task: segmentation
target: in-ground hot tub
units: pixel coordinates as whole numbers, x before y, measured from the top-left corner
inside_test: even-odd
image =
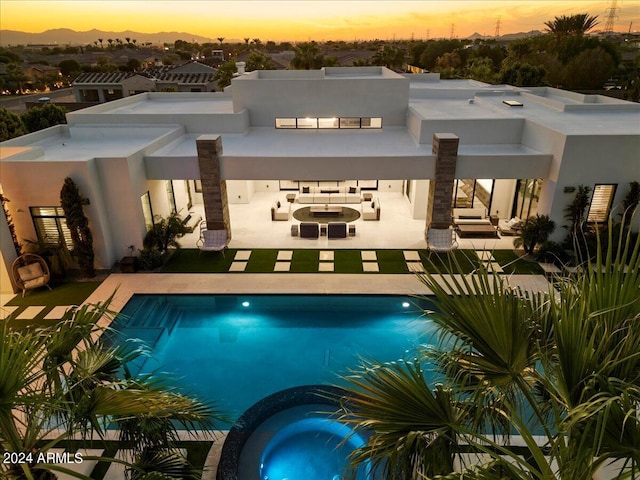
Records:
[[[323,386],[303,386],[282,391],[263,399],[244,413],[230,432],[223,448],[217,480],[344,480],[354,478],[358,480],[374,480],[369,464],[360,465],[354,477],[349,462],[349,453],[366,443],[366,435],[354,431],[348,426],[338,421],[333,414],[337,408],[336,398],[347,393],[340,388]]]

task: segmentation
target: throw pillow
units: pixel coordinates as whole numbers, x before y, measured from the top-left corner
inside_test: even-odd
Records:
[[[302,189],[302,193],[310,193],[309,191],[309,187],[307,186],[303,186]]]
[[[371,208],[374,209],[375,209],[375,202],[372,202],[371,204]]]
[[[349,193],[351,194],[355,194],[356,192],[356,187],[349,187]]]
[[[277,208],[280,208],[281,206],[281,202],[279,201],[277,201]]]

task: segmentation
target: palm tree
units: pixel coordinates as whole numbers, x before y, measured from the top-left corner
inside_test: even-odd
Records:
[[[120,425],[121,440],[132,441],[138,454],[137,462],[129,467],[134,477],[143,471],[159,471],[161,466],[175,469],[178,464],[184,466],[180,478],[194,478],[188,465],[172,453],[173,440],[177,438],[176,425],[192,431],[196,428],[210,429],[215,419],[223,418],[213,408],[175,392],[163,389],[154,377],[136,378],[128,373],[126,364],[142,353],[140,349],[109,346],[96,335],[102,331],[97,324],[109,315],[109,300],[100,304],[83,306],[69,313],[61,323],[53,328],[41,330],[13,331],[5,321],[0,329],[0,448],[5,452],[31,452],[33,458],[26,463],[0,466],[10,479],[56,479],[55,472],[63,470],[60,465],[37,462],[38,454],[44,453],[76,435],[83,439],[104,438],[106,425],[114,421]],[[149,468],[150,457],[156,458],[155,467]]]
[[[307,69],[305,70],[321,68],[323,65],[324,57],[319,47],[316,42],[301,42],[295,46],[295,55],[290,64],[296,69]]]
[[[103,40],[104,39],[100,38],[98,40],[101,46],[102,49],[103,47]]]
[[[223,43],[223,42],[225,38],[226,37],[217,37],[217,39],[220,43],[221,48]]]
[[[583,35],[593,28],[598,24],[597,20],[597,16],[591,16],[585,13],[567,16],[563,15],[559,17],[555,17],[553,21],[549,21],[545,22],[548,32],[559,36],[576,35]]]
[[[611,232],[605,253],[597,255],[596,268],[588,268],[569,280],[561,281],[544,293],[530,294],[508,287],[498,275],[482,271],[472,277],[424,274],[421,279],[434,295],[435,310],[429,314],[442,334],[439,345],[417,353],[414,361],[377,365],[368,364],[347,378],[351,395],[343,399],[342,421],[355,427],[373,432],[365,446],[353,452],[352,461],[356,465],[369,460],[374,468],[382,470],[387,478],[421,479],[451,472],[450,478],[489,479],[590,479],[599,467],[613,461],[623,462],[627,474],[640,470],[640,329],[636,326],[640,313],[640,239],[625,231],[614,249]],[[457,467],[462,473],[453,474],[453,458],[465,444],[479,454],[471,466],[463,463]],[[525,444],[522,452],[509,448],[509,437],[515,432]],[[423,373],[426,369],[439,380],[429,383]]]
[[[248,45],[251,39],[249,37],[245,37],[244,39],[245,45]]]

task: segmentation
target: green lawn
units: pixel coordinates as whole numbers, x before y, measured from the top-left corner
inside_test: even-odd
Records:
[[[545,273],[537,262],[523,259],[514,250],[496,250],[492,252],[493,256],[507,274],[531,274],[542,275]]]
[[[227,272],[238,250],[230,249],[225,252],[224,256],[218,252],[200,252],[194,249],[182,249],[175,253],[160,271],[164,273],[218,273]],[[468,273],[477,268],[477,258],[474,252],[470,250],[460,250],[447,254],[440,254],[432,253],[426,250],[417,250],[427,271],[436,273],[440,269],[455,268],[456,261],[464,273]],[[376,250],[379,272],[385,274],[404,274],[409,273],[403,254],[403,250],[397,249],[381,249]],[[335,249],[334,254],[334,273],[363,273],[361,254],[361,249]],[[293,249],[291,263],[289,271],[295,273],[319,273],[319,249]],[[251,254],[244,272],[253,273],[273,273],[279,249],[252,249]]]
[[[11,328],[16,328],[20,329],[27,328],[50,327],[55,325],[59,320],[47,320],[43,318],[56,306],[79,305],[85,301],[101,283],[100,281],[76,282],[69,282],[55,281],[50,283],[51,291],[45,288],[40,288],[36,290],[27,291],[24,298],[19,294],[5,305],[10,306],[18,306],[12,317],[17,316],[28,307],[33,306],[45,306],[33,319],[23,320],[17,320],[13,318],[7,320]]]

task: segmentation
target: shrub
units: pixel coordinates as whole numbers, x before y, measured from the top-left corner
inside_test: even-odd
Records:
[[[155,249],[162,253],[166,252],[170,248],[181,248],[177,239],[194,230],[190,227],[184,225],[182,221],[176,213],[172,213],[169,217],[156,219],[154,226],[148,231],[143,241],[143,245],[144,249]]]
[[[514,245],[518,247],[522,246],[526,254],[532,254],[537,245],[546,242],[549,236],[553,231],[555,227],[555,223],[550,219],[548,215],[537,215],[528,218],[523,222],[520,236],[514,240]]]
[[[536,253],[535,261],[546,263],[553,263],[559,266],[567,263],[569,259],[569,256],[561,243],[548,240],[541,244]]]
[[[72,240],[74,246],[73,253],[78,263],[81,276],[93,277],[95,273],[94,262],[93,241],[91,232],[88,225],[88,220],[83,211],[83,199],[77,186],[71,178],[67,177],[64,182],[60,195],[60,199],[68,227],[70,231]]]
[[[163,253],[156,249],[148,249],[144,248],[146,249],[140,250],[140,255],[138,259],[139,263],[141,269],[147,271],[154,270],[159,267],[163,265]]]

